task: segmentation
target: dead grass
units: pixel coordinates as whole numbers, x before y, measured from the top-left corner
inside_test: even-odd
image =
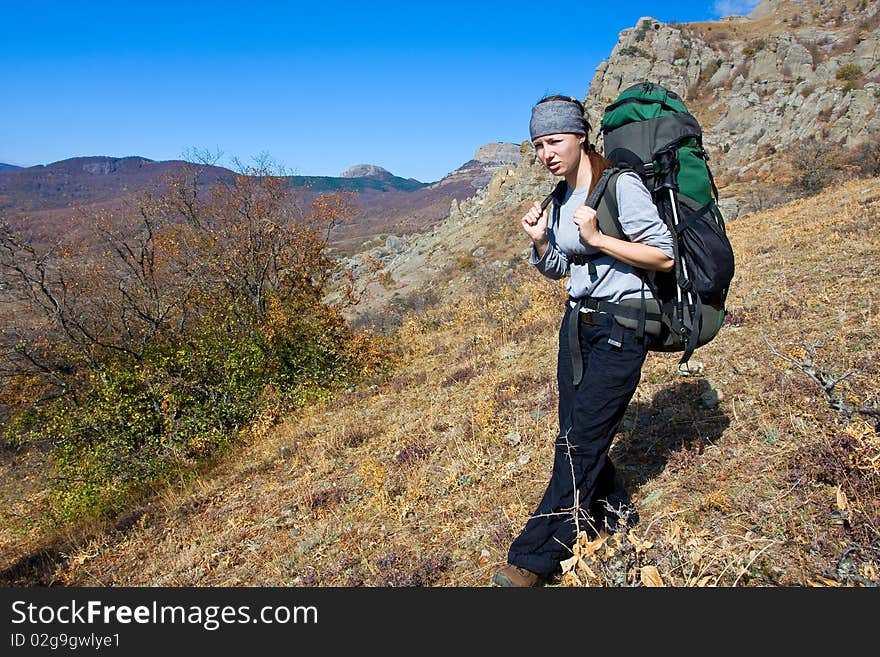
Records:
[[[197,480],[163,492],[109,530],[70,534],[54,544],[35,534],[21,535],[2,549],[5,582],[106,586],[483,586],[506,559],[506,549],[535,506],[548,479],[556,430],[555,368],[557,324],[564,297],[561,286],[542,279],[524,263],[507,283],[404,320],[398,334],[402,362],[394,374],[255,433],[240,452]],[[731,319],[716,339],[694,355],[705,366],[700,376],[680,377],[675,354],[649,354],[642,380],[611,453],[635,497],[641,520],[629,533],[594,542],[582,537],[556,586],[741,586],[876,585],[878,581],[878,435],[866,418],[846,417],[829,406],[827,394],[789,363],[771,355],[768,345],[793,358],[804,357],[804,345],[825,344],[816,352],[824,367],[837,373],[854,372],[840,386],[847,399],[864,406],[880,401],[880,306],[873,292],[880,273],[880,239],[873,228],[880,208],[880,179],[855,181],[822,195],[737,219],[727,226],[737,255],[737,271],[729,301]],[[16,518],[3,519],[5,538]]]

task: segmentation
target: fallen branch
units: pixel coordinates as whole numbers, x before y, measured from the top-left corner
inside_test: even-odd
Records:
[[[829,399],[829,404],[831,408],[843,413],[849,418],[856,414],[876,418],[875,430],[880,430],[880,410],[875,403],[874,407],[863,406],[859,407],[845,401],[835,388],[838,384],[853,375],[853,370],[843,375],[835,377],[828,372],[814,365],[817,348],[824,346],[822,342],[818,341],[809,346],[805,344],[803,346],[806,352],[806,356],[803,361],[799,361],[776,350],[766,337],[764,339],[772,355],[776,356],[798,368],[812,380],[825,392]]]

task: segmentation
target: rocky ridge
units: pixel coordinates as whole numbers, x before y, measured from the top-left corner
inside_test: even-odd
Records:
[[[377,262],[381,265],[378,280],[367,286],[367,294],[361,303],[347,311],[348,319],[381,325],[388,315],[382,311],[389,304],[419,303],[406,298],[413,295],[427,298],[432,294],[431,283],[439,278],[454,279],[445,289],[454,295],[457,286],[469,286],[473,276],[504,276],[512,258],[527,257],[526,244],[511,217],[518,217],[517,210],[539,196],[544,197],[553,187],[554,179],[537,161],[530,141],[519,145],[515,159],[506,148],[507,157],[518,160],[515,164],[497,167],[488,184],[481,187],[472,195],[461,200],[452,199],[447,217],[430,231],[399,236],[391,235],[378,242],[368,243],[366,249],[340,261],[341,268],[350,270],[358,279],[367,276]],[[474,269],[474,274],[461,274],[461,268]]]
[[[465,189],[469,191],[471,189],[477,190],[488,184],[496,172],[516,165],[521,160],[520,146],[512,143],[496,142],[480,146],[475,153],[474,157],[433,185],[437,188],[466,182]]]

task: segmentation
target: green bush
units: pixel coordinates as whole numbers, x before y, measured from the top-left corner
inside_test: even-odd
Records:
[[[152,347],[137,366],[122,358],[107,363],[102,371],[91,374],[86,390],[77,400],[65,396],[38,411],[30,408],[18,424],[30,426],[31,438],[39,436],[52,442],[55,471],[52,498],[56,520],[69,521],[84,517],[107,517],[121,512],[145,491],[191,472],[234,441],[238,431],[249,424],[262,409],[269,386],[288,410],[353,382],[369,369],[367,349],[351,347],[355,338],[339,315],[318,303],[302,300],[290,304],[270,303],[270,310],[260,323],[248,323],[219,312],[204,318],[188,340]]]
[[[766,44],[764,40],[756,40],[743,48],[742,52],[745,57],[750,58],[754,57],[757,53],[765,48]]]
[[[476,261],[473,257],[469,255],[460,256],[457,261],[458,268],[462,271],[470,271],[474,269],[476,265]]]
[[[854,81],[859,79],[864,74],[858,65],[850,63],[851,64],[846,64],[839,67],[836,73],[836,79],[843,81]]]
[[[183,342],[151,348],[137,366],[123,359],[107,362],[102,371],[93,373],[85,393],[75,401],[62,397],[44,411],[46,435],[54,445],[53,456],[57,478],[53,496],[58,516],[67,521],[84,515],[96,517],[118,513],[141,491],[179,474],[216,453],[259,409],[258,400],[270,371],[265,367],[268,360],[258,334],[237,336],[216,330],[200,333]]]
[[[622,48],[619,52],[619,54],[627,56],[635,56],[642,57],[647,59],[651,59],[652,55],[648,52],[642,49],[635,46],[629,46]]]

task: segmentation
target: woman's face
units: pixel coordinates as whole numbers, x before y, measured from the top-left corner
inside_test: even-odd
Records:
[[[537,156],[540,160],[554,176],[563,176],[577,170],[580,163],[583,144],[586,136],[570,133],[560,133],[547,135],[535,139],[533,143]]]

